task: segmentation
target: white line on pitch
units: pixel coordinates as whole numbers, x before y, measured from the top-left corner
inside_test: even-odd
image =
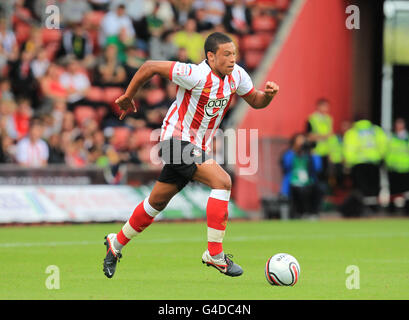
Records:
[[[354,238],[384,238],[405,237],[409,237],[409,232],[403,233],[381,233],[359,234],[345,234],[341,235],[331,234],[324,234],[318,235],[314,234],[308,235],[269,235],[247,236],[236,236],[226,237],[226,241],[237,242],[269,240],[292,240],[290,239],[299,240],[308,239],[312,240],[317,239],[334,239],[341,238],[345,239]],[[0,248],[20,247],[51,246],[64,246],[87,245],[95,245],[102,244],[103,240],[99,241],[61,241],[39,242],[24,242],[4,243],[0,243]],[[185,238],[172,238],[150,239],[137,239],[135,240],[141,243],[166,243],[189,242],[199,242],[206,241],[205,234],[203,237]]]

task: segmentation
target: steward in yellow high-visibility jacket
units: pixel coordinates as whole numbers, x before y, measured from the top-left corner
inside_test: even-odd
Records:
[[[385,163],[388,173],[389,186],[391,195],[402,195],[406,202],[406,213],[409,213],[409,138],[404,119],[399,118],[395,120],[394,129],[394,133],[390,135],[385,157]],[[389,209],[393,209],[392,201]]]
[[[329,142],[329,138],[333,132],[333,124],[332,117],[327,114],[319,112],[315,112],[309,116],[308,122],[310,127],[310,135],[316,143],[316,145],[312,152],[317,155],[322,156],[328,156],[330,151]]]
[[[328,160],[330,149],[329,142],[329,138],[333,133],[333,122],[332,118],[329,114],[330,103],[327,99],[323,98],[317,101],[316,106],[316,111],[310,115],[307,122],[307,126],[308,140],[315,143],[312,153],[314,155],[320,156],[323,168],[318,177],[319,181],[324,185],[328,184]]]
[[[387,146],[387,136],[382,128],[371,123],[371,121],[363,119],[356,121],[350,129],[346,131],[343,141],[343,146],[344,164],[351,169],[351,176],[354,187],[365,196],[378,197],[380,189],[380,174],[379,169],[385,155]]]
[[[353,124],[352,128],[347,131],[344,136],[343,152],[345,160],[345,163],[349,168],[359,164],[374,164],[379,165],[385,156],[387,145],[387,136],[382,128],[373,124],[368,120],[359,120]]]

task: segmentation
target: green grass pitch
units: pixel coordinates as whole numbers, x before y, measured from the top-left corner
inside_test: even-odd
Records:
[[[96,224],[23,227],[4,227],[0,229],[0,299],[92,299],[183,300],[232,299],[236,300],[312,299],[409,299],[409,219],[372,219],[368,220],[272,221],[229,221],[224,243],[225,252],[234,254],[234,260],[244,268],[244,274],[237,278],[230,278],[201,263],[201,256],[206,247],[206,222],[167,223],[159,222],[154,224],[137,238],[133,239],[123,251],[123,256],[113,279],[107,279],[102,273],[102,263],[105,253],[103,238],[107,233],[120,231],[122,224]],[[270,256],[281,251],[294,255],[301,265],[301,275],[298,283],[292,287],[274,287],[267,283],[264,274],[265,263]],[[345,271],[350,264],[359,267],[359,289],[347,289],[346,282],[350,275]],[[47,277],[57,274],[45,272],[50,264],[59,268],[60,289],[46,289]]]

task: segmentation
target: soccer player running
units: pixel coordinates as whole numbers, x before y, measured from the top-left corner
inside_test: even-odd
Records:
[[[208,36],[204,44],[205,60],[197,65],[171,61],[146,61],[135,74],[126,91],[116,102],[122,111],[121,121],[129,111],[137,112],[133,99],[139,88],[156,74],[167,78],[177,84],[177,98],[166,113],[161,130],[160,143],[160,154],[165,164],[149,196],[136,207],[130,218],[117,234],[113,233],[107,235],[105,243],[107,251],[103,264],[103,272],[109,279],[114,275],[117,263],[122,256],[121,251],[126,244],[150,225],[154,219],[167,205],[171,199],[191,181],[197,181],[209,186],[211,190],[206,209],[208,246],[202,256],[202,262],[208,266],[212,266],[227,276],[240,276],[243,272],[242,268],[231,260],[231,256],[224,253],[222,245],[228,217],[228,205],[231,187],[231,177],[208,153],[215,132],[227,111],[234,93],[242,97],[252,108],[259,109],[267,107],[279,89],[278,85],[271,81],[266,82],[264,91],[256,90],[247,72],[236,64],[236,48],[232,40],[225,34],[216,32]]]

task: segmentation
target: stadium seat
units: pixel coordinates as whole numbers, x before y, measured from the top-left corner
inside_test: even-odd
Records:
[[[101,22],[103,19],[105,15],[105,12],[103,11],[90,11],[84,16],[83,25],[88,28],[99,29]]]
[[[45,49],[47,53],[47,58],[48,56],[49,61],[53,61],[57,53],[60,48],[60,43],[58,42],[52,42],[47,45],[46,45]]]
[[[82,126],[86,120],[91,119],[97,119],[97,114],[95,110],[92,107],[84,105],[79,105],[81,106],[76,106],[74,110],[74,117],[79,126]]]
[[[124,92],[124,89],[117,87],[108,87],[104,89],[103,90],[103,101],[107,103],[111,106],[112,111],[117,115],[119,115],[123,112],[119,109],[118,105],[115,104],[115,100],[121,96]]]
[[[242,51],[255,50],[263,50],[268,46],[269,42],[266,37],[265,34],[252,34],[254,35],[249,35],[243,36],[241,40],[240,45]]]
[[[263,56],[264,56],[264,52],[260,51],[248,51],[244,53],[244,57],[245,65],[246,65],[248,69],[253,70],[259,65],[262,60]]]
[[[15,29],[15,34],[16,40],[19,45],[19,46],[29,39],[31,32],[32,27],[30,25],[23,23],[17,23]]]
[[[262,15],[254,18],[252,24],[253,29],[255,33],[262,32],[273,31],[276,29],[277,23],[275,19],[271,16],[267,15]]]
[[[102,88],[98,87],[92,86],[89,90],[87,94],[87,99],[88,99],[92,101],[103,101],[104,97],[104,91]]]
[[[288,9],[290,2],[290,0],[275,0],[276,8],[283,11]]]
[[[124,89],[123,89],[119,87],[108,87],[104,89],[103,90],[103,100],[108,103],[111,104],[113,104],[117,98],[118,98],[124,93]]]
[[[132,134],[132,136],[130,146],[132,148],[138,148],[146,144],[156,143],[156,141],[151,141],[151,139],[152,129],[148,128],[140,128],[135,130]]]
[[[157,75],[155,75],[151,78],[150,83],[150,85],[157,87],[160,87],[162,83],[162,79],[161,76]]]
[[[93,47],[93,54],[97,55],[100,53],[99,36],[99,32],[100,31],[91,29],[87,31],[88,33],[88,35]]]
[[[56,42],[60,42],[62,35],[61,30],[53,29],[43,28],[41,29],[42,35],[43,45],[48,45],[49,43]]]
[[[157,89],[152,89],[147,91],[146,96],[146,101],[148,105],[155,105],[161,102],[165,99],[166,95],[165,91],[163,89],[159,89],[159,88]]]
[[[129,139],[131,135],[131,130],[127,127],[115,127],[112,139],[112,143],[113,145],[117,150],[126,149],[129,147]]]

